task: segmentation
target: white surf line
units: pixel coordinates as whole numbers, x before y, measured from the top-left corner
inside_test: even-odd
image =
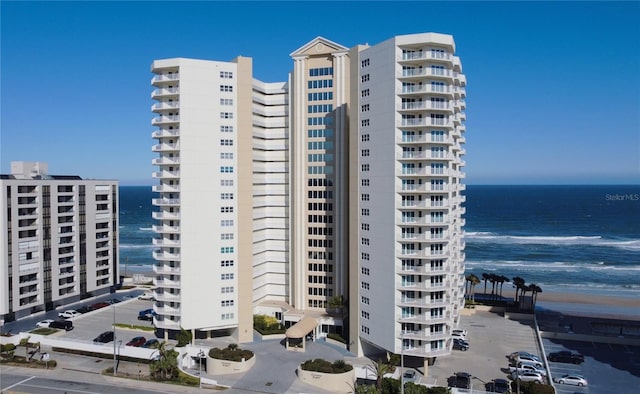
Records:
[[[3,389],[3,391],[7,391],[11,389],[16,386],[23,384],[23,383],[35,378],[37,376],[32,376],[30,377],[25,379],[12,385],[8,387]]]

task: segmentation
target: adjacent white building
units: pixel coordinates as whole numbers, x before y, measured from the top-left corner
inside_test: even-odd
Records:
[[[243,342],[252,340],[252,313],[269,313],[289,325],[306,317],[317,319],[316,336],[332,331],[348,338],[350,350],[360,355],[384,350],[429,359],[451,352],[451,329],[456,326],[463,301],[464,270],[463,213],[465,79],[452,36],[431,33],[395,37],[379,44],[348,48],[319,36],[291,53],[294,68],[285,82],[264,83],[253,78],[251,58],[222,62],[178,58],[154,61],[152,68],[154,127],[156,173],[156,252],[156,326],[167,333],[184,328],[204,337],[225,329]]]
[[[87,180],[75,175],[49,175],[47,163],[37,162],[11,162],[11,174],[0,175],[0,259],[0,318],[9,321],[92,296],[108,293],[118,281],[118,182],[111,180]]]

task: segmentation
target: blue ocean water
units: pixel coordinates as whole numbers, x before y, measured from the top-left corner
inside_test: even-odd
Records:
[[[536,283],[545,290],[579,292],[640,297],[640,185],[626,186],[468,186],[466,192],[466,271],[480,277],[483,272],[500,274],[509,277],[520,276],[528,283]],[[120,188],[120,263],[129,273],[142,270],[150,270],[153,260],[151,256],[153,233],[150,228],[153,224],[151,199],[157,196],[149,187],[124,187]]]

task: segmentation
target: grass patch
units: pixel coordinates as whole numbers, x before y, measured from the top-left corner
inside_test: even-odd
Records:
[[[116,322],[115,327],[121,328],[125,328],[138,330],[147,331],[153,332],[156,329],[152,326],[145,326],[135,325],[129,324],[117,323]]]
[[[28,332],[31,333],[41,335],[50,335],[59,331],[59,330],[52,328],[37,328]]]

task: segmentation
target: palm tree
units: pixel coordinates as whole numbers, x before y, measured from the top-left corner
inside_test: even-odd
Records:
[[[157,350],[159,354],[158,359],[150,363],[150,369],[151,375],[160,380],[170,380],[175,379],[178,375],[178,364],[177,360],[178,352],[173,349],[166,349],[166,341],[162,341]]]
[[[384,374],[388,373],[391,369],[391,365],[383,362],[382,360],[377,360],[379,361],[374,362],[372,366],[376,374],[376,386],[378,390],[382,390],[382,384],[384,376]]]
[[[482,278],[484,281],[484,292],[485,296],[486,294],[487,281],[489,280],[490,274],[484,273],[482,273]]]
[[[472,299],[472,301],[475,301],[475,286],[481,282],[479,278],[474,274],[470,274],[469,277],[470,287]]]
[[[515,297],[515,301],[517,305],[519,297],[519,292],[522,290],[525,285],[525,280],[522,278],[517,276],[512,278],[513,283],[516,288]]]
[[[532,309],[535,309],[535,305],[537,301],[537,295],[542,292],[542,289],[536,284],[531,284],[530,287],[532,291],[533,295],[532,304]]]
[[[505,282],[509,282],[510,281],[509,278],[503,275],[500,275],[500,297],[502,300],[502,295],[503,285]]]
[[[492,273],[490,274],[489,275],[489,280],[492,285],[492,291],[491,293],[493,299],[495,294],[495,290],[496,284],[500,276]]]

